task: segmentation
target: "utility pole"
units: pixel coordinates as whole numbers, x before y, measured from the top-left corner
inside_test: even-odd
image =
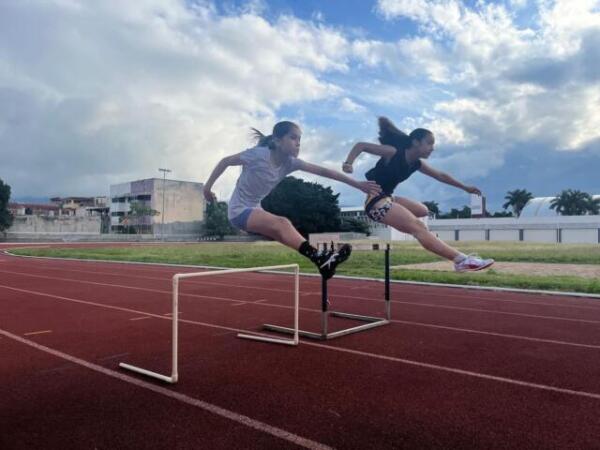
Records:
[[[161,217],[162,221],[161,228],[161,240],[164,240],[164,228],[165,206],[165,191],[166,173],[170,173],[172,171],[171,170],[163,168],[159,168],[158,170],[162,172],[163,172],[163,182],[162,203],[162,208]]]

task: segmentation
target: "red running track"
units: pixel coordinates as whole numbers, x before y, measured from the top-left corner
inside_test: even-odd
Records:
[[[391,448],[599,448],[600,429],[600,303],[597,299],[392,284],[392,324],[326,342],[304,341],[296,348],[236,339],[237,330],[258,331],[264,322],[291,325],[292,277],[263,274],[243,274],[183,281],[180,302],[180,383],[170,386],[117,368],[121,360],[168,375],[170,368],[170,328],[171,276],[194,269],[163,266],[22,258],[0,255],[0,449],[63,448],[257,448]],[[383,314],[383,283],[336,279],[330,281],[330,299],[335,309],[375,315]],[[301,277],[301,327],[315,331],[319,328],[320,282],[316,277]],[[349,324],[339,319],[331,319],[332,329]]]

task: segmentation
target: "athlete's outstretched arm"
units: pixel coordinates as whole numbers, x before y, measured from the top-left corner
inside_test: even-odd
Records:
[[[207,201],[211,202],[216,200],[216,195],[211,191],[213,185],[227,167],[231,166],[242,165],[241,156],[240,158],[241,152],[224,158],[216,165],[208,179],[205,184],[203,188],[203,192],[204,196]]]
[[[339,172],[314,164],[309,163],[305,161],[300,161],[300,165],[298,169],[320,176],[326,177],[338,181],[345,183],[362,191],[370,195],[376,195],[381,192],[381,188],[375,181],[358,181]]]
[[[361,142],[359,142],[352,147],[342,167],[345,173],[353,173],[352,165],[355,159],[363,152],[368,153],[385,158],[387,160],[391,159],[397,151],[395,147],[387,145],[383,145]]]
[[[472,194],[482,195],[481,191],[477,187],[473,186],[469,186],[465,185],[448,174],[435,169],[425,162],[421,160],[421,166],[419,171],[441,182],[454,186]]]

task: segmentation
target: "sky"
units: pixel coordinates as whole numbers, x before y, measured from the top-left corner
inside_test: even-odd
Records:
[[[256,0],[252,1],[166,0],[137,0],[133,3],[114,0],[0,0],[0,178],[12,188],[12,199],[109,195],[110,184],[163,176],[157,168],[169,168],[171,179],[204,182],[219,159],[252,146],[250,126],[268,134],[278,120],[292,120],[302,127],[301,159],[338,170],[354,142],[376,142],[378,116],[387,116],[404,132],[421,126],[434,132],[437,144],[428,164],[484,191],[489,211],[500,210],[508,190],[527,189],[535,196],[551,196],[570,188],[600,195],[600,0]],[[469,194],[417,173],[396,189],[396,194],[422,201],[436,201],[443,211],[469,204]],[[361,205],[364,194],[347,185],[295,171],[294,176],[321,183],[340,193],[339,206]],[[231,194],[240,169],[231,167],[216,183],[213,190],[225,201]],[[357,179],[376,163],[375,157],[363,153],[354,165]]]

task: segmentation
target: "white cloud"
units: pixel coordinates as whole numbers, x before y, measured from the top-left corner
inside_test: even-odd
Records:
[[[403,16],[419,24],[422,35],[430,38],[431,50],[422,52],[422,72],[432,84],[446,81],[456,98],[449,100],[438,100],[430,112],[438,122],[451,123],[462,131],[453,138],[464,145],[492,142],[505,148],[533,141],[544,142],[552,149],[584,149],[588,143],[600,137],[597,114],[598,94],[597,84],[600,79],[599,49],[600,35],[600,4],[597,0],[565,1],[539,0],[539,21],[535,29],[519,28],[507,6],[481,1],[471,8],[456,0],[380,0],[377,5],[378,12],[389,21]],[[447,49],[447,57],[440,59],[434,56],[442,53],[442,49]],[[435,73],[430,70],[436,64],[442,65]]]
[[[356,140],[376,140],[376,116],[387,115],[406,131],[418,127],[430,128],[437,137],[437,149],[432,162],[460,177],[484,176],[498,169],[508,149],[535,144],[535,148],[551,150],[585,150],[600,140],[600,7],[598,0],[517,0],[464,2],[456,0],[380,0],[375,7],[379,18],[387,21],[387,31],[402,24],[402,38],[387,41],[371,30],[351,30],[328,25],[329,17],[317,12],[307,21],[288,14],[269,21],[262,16],[272,8],[266,0],[251,1],[225,10],[206,0],[141,0],[137,2],[59,0],[0,3],[0,155],[5,162],[2,176],[18,195],[90,195],[106,192],[110,183],[159,175],[157,167],[169,167],[176,178],[204,181],[219,158],[250,146],[249,126],[268,132],[277,120],[291,118],[304,127],[303,154],[309,159],[335,168]],[[440,186],[418,177],[404,188],[410,193],[447,196]],[[230,193],[238,171],[230,168],[214,188],[223,197]],[[356,163],[359,176],[373,161],[363,158]],[[415,23],[414,32],[406,25],[407,19]]]
[[[349,98],[345,97],[341,99],[340,104],[340,109],[345,112],[353,113],[362,112],[367,112],[366,108],[358,104]]]
[[[204,181],[217,161],[225,155],[240,151],[250,145],[248,126],[255,126],[269,132],[275,120],[277,107],[337,98],[348,108],[360,108],[342,97],[343,89],[322,79],[322,73],[347,70],[346,40],[342,33],[334,29],[284,16],[272,24],[256,14],[265,6],[262,2],[252,2],[239,15],[219,16],[210,2],[196,2],[190,5],[178,0],[145,0],[132,4],[113,1],[94,3],[74,1],[35,1],[0,4],[0,153],[5,163],[2,177],[13,186],[13,192],[22,195],[90,195],[108,192],[108,183],[157,176],[158,166],[171,168],[175,178]],[[229,195],[236,175],[231,169],[216,188]]]

